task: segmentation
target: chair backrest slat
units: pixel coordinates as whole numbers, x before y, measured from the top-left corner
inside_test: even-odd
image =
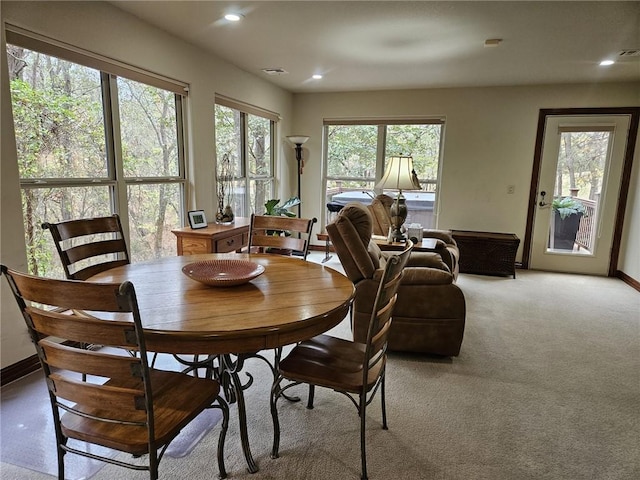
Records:
[[[306,259],[310,243],[313,226],[317,221],[317,218],[307,219],[283,216],[254,215],[251,216],[251,221],[249,237],[249,248],[254,247],[289,249],[298,252]]]
[[[83,219],[79,219],[61,222],[56,224],[48,224],[51,226],[55,226],[59,234],[60,240],[66,240],[83,236],[106,233],[121,232],[121,227],[118,214],[110,216]]]
[[[103,255],[110,255],[112,259],[114,255],[122,252],[122,241],[120,240],[110,239],[112,240],[103,240],[71,247],[66,250],[65,251],[70,263],[76,263],[88,258]]]
[[[16,275],[12,277],[20,293],[21,298],[30,299],[41,304],[55,306],[65,309],[75,308],[79,309],[117,312],[123,310],[118,301],[117,293],[119,289],[119,284],[92,283],[93,287],[88,289],[84,286],[85,282],[61,280],[22,275]]]
[[[46,361],[50,368],[62,369],[70,371],[81,372],[91,375],[111,378],[119,382],[123,382],[136,375],[141,375],[141,360],[125,352],[120,355],[108,355],[94,352],[88,349],[78,349],[43,338],[38,344],[43,350]]]
[[[252,242],[253,240],[252,246],[270,247],[274,247],[299,251],[304,251],[306,244],[306,240],[297,238],[276,236],[272,235],[262,235],[257,233],[253,235]]]
[[[54,373],[49,376],[49,389],[58,397],[74,403],[78,403],[90,409],[98,409],[108,405],[111,412],[119,410],[123,412],[122,416],[111,415],[104,420],[116,420],[130,417],[129,413],[133,410],[143,410],[145,403],[141,400],[144,396],[144,390],[140,381],[140,388],[130,388],[109,384],[92,383],[79,380],[72,380],[68,377]],[[93,414],[92,418],[99,419],[101,418]],[[145,416],[141,416],[140,420],[145,420]]]
[[[118,215],[73,220],[56,223],[43,223],[42,228],[50,230],[66,275],[67,279],[85,280],[93,275],[114,267],[130,263],[129,256],[120,220]]]
[[[100,345],[106,345],[133,350],[137,348],[135,325],[131,322],[105,321],[90,317],[83,311],[77,310],[73,312],[65,311],[60,313],[32,307],[28,307],[27,311],[34,328],[39,334],[61,338],[77,342]]]
[[[413,248],[413,243],[407,239],[407,245],[401,253],[389,257],[384,268],[376,296],[369,326],[365,356],[365,368],[363,372],[363,382],[365,386],[369,376],[369,370],[381,362],[385,362],[387,341],[391,325],[393,309],[397,300],[397,291],[401,282],[406,264]]]

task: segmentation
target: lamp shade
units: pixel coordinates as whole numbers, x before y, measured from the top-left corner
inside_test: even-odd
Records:
[[[287,139],[292,143],[298,145],[304,144],[309,138],[309,136],[297,135],[293,135],[291,136],[287,136]]]
[[[375,188],[383,189],[406,190],[413,190],[420,189],[420,185],[417,179],[417,176],[413,167],[412,156],[394,156],[390,157],[387,167],[382,178]]]

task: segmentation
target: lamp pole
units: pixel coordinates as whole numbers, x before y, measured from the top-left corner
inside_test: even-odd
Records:
[[[301,201],[301,172],[302,150],[302,144],[297,142],[295,149],[297,164],[297,196]],[[298,211],[298,218],[302,217],[301,216],[301,203],[299,203],[297,207]]]
[[[293,135],[286,138],[295,145],[295,152],[297,164],[297,196],[300,201],[298,205],[298,217],[301,218],[301,176],[304,164],[302,157],[302,146],[309,138],[308,136],[298,135]]]

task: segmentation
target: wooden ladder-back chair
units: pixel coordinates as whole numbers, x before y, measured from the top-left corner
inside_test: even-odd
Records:
[[[215,380],[199,378],[176,372],[151,369],[148,365],[144,334],[133,283],[97,283],[36,277],[9,269],[2,264],[1,271],[6,277],[25,320],[44,372],[52,408],[56,437],[59,479],[64,479],[64,455],[72,453],[137,470],[148,470],[151,480],[158,479],[158,465],[168,445],[188,423],[207,408],[221,408],[223,416],[217,451],[218,466],[220,479],[226,476],[223,453],[229,415],[228,404],[220,396],[220,384]],[[69,438],[140,456],[148,454],[148,461],[144,464],[128,462],[83,451],[69,445]],[[103,345],[116,348],[101,348],[96,351],[75,347],[78,343]],[[91,376],[92,381],[80,381],[82,374]],[[122,349],[139,352],[136,356],[127,355]],[[92,312],[78,316],[73,311]]]
[[[56,223],[44,222],[41,227],[50,231],[67,279],[76,280],[85,280],[94,275],[115,267],[131,263],[129,256],[119,216],[115,214],[110,216],[69,220]],[[85,348],[89,348],[89,345],[81,345]]]
[[[305,260],[307,259],[311,238],[313,226],[317,221],[315,217],[311,219],[283,216],[257,215],[251,214],[248,244],[248,252],[256,251],[269,253],[290,254],[295,252]],[[275,379],[277,375],[277,366],[280,360],[283,347],[278,347],[273,350],[275,357],[273,363],[259,352],[249,355],[265,361],[270,368]]]
[[[43,223],[41,228],[50,230],[67,278],[77,280],[84,280],[96,274],[112,268],[130,263],[129,256],[119,216],[115,214],[111,216],[72,220],[56,223]]]
[[[408,240],[406,249],[399,254],[389,257],[382,273],[372,312],[366,343],[362,343],[341,339],[326,335],[320,335],[298,344],[279,364],[279,374],[272,388],[270,404],[274,427],[274,439],[271,458],[277,458],[279,454],[280,430],[277,409],[277,401],[281,396],[285,396],[284,392],[290,388],[303,383],[309,384],[309,395],[307,408],[313,408],[315,386],[325,387],[346,395],[356,407],[360,418],[360,431],[362,479],[367,479],[365,436],[366,407],[370,404],[379,389],[381,400],[383,429],[387,429],[385,395],[385,375],[387,338],[392,320],[392,313],[397,297],[397,291],[413,246]],[[280,386],[284,380],[291,381],[286,386]]]
[[[249,252],[254,246],[267,251],[270,249],[289,250],[293,252],[298,252],[306,260],[308,253],[313,225],[317,222],[316,218],[307,219],[283,216],[278,216],[258,215],[252,214],[251,218],[249,238]]]

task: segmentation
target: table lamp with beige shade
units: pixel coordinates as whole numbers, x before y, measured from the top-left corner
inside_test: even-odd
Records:
[[[399,156],[393,156],[389,158],[386,169],[382,178],[376,186],[377,189],[398,191],[395,200],[391,206],[390,211],[392,230],[391,238],[393,242],[401,242],[405,240],[405,236],[400,229],[405,222],[408,212],[405,199],[401,192],[404,190],[421,190],[420,184],[413,166],[413,157],[400,154]]]

